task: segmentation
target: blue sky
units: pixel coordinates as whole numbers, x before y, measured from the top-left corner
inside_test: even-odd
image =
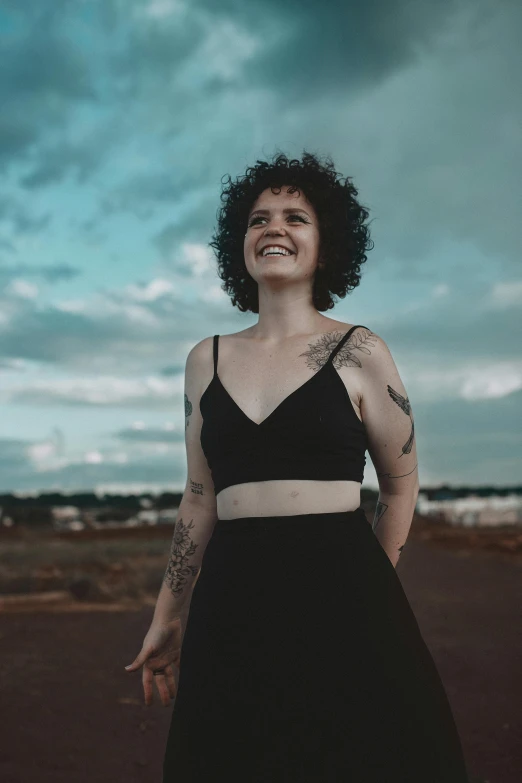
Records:
[[[237,312],[222,289],[209,243],[215,224],[223,175],[235,176],[279,150],[298,158],[304,149],[332,157],[338,171],[352,179],[369,211],[374,249],[368,254],[360,286],[329,312],[333,319],[367,325],[388,342],[414,410],[421,487],[441,482],[505,485],[521,482],[522,357],[520,349],[522,290],[521,264],[522,94],[520,90],[522,7],[511,0],[417,0],[366,0],[365,4],[218,0],[81,0],[54,2],[4,0],[0,12],[0,397],[0,491],[77,490],[117,491],[182,490],[186,481],[182,376],[187,353],[202,337],[239,331],[256,322],[256,315]],[[364,486],[377,488],[374,468],[368,459]]]

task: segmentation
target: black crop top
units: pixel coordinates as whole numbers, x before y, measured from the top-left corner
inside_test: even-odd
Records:
[[[325,480],[352,480],[362,483],[367,445],[366,429],[356,414],[345,386],[333,364],[334,356],[358,325],[355,325],[345,334],[331,353],[326,363],[311,377],[283,400],[276,409],[258,424],[249,418],[236,403],[221,383],[217,371],[219,335],[214,335],[213,351],[214,359],[214,376],[200,398],[200,410],[202,415],[201,444],[212,474],[215,495],[228,486],[251,482],[286,479]]]

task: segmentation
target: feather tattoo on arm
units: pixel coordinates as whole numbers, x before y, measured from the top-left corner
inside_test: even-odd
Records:
[[[379,500],[377,503],[373,522],[371,527],[374,533],[380,520],[384,513],[388,509],[388,505],[384,503]]]
[[[186,394],[184,394],[185,419],[185,429],[187,429],[189,424],[189,418],[192,412],[193,408],[192,404]]]
[[[390,396],[406,415],[410,418],[412,427],[410,435],[406,443],[402,447],[402,453],[399,457],[410,453],[412,448],[414,437],[414,424],[411,407],[408,397],[404,397],[389,385],[387,385],[387,389]]]

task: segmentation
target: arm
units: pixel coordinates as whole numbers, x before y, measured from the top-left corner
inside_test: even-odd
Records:
[[[411,525],[419,490],[417,459],[413,414],[407,394],[388,346],[381,338],[372,334],[376,346],[365,360],[361,399],[361,413],[369,439],[368,451],[376,470],[379,484],[379,496],[372,528],[382,547],[395,568],[405,544]]]
[[[177,515],[168,563],[155,607],[154,620],[160,623],[166,622],[187,612],[192,589],[199,574],[204,552],[212,534],[217,518],[214,487],[207,461],[200,444],[200,435],[202,420],[199,405],[201,393],[210,380],[212,373],[212,338],[206,338],[192,348],[187,358],[185,373],[185,439],[187,459],[187,481]]]

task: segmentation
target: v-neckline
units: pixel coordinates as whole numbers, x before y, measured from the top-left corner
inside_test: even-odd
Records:
[[[259,428],[263,425],[289,400],[297,393],[308,385],[313,380],[318,377],[325,368],[333,363],[329,359],[318,371],[288,395],[260,422],[256,422],[245,413],[224,386],[217,372],[215,374],[213,380],[217,379],[221,387],[234,406],[247,421],[257,428]]]

